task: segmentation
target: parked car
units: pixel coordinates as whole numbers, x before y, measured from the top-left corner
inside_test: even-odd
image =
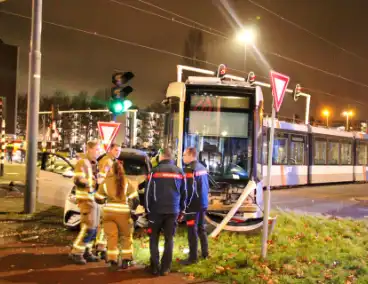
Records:
[[[124,148],[122,151],[118,159],[123,162],[124,169],[127,176],[129,180],[137,185],[139,189],[139,194],[142,205],[144,200],[143,196],[146,183],[146,178],[151,169],[150,161],[146,153],[142,151],[134,149],[130,149]],[[80,223],[80,214],[79,209],[76,202],[75,193],[75,187],[74,185],[70,188],[65,200],[64,213],[64,225],[69,228],[74,229],[78,227]],[[134,216],[135,221],[137,226],[142,227],[147,227],[147,221],[144,217],[144,214],[139,216]],[[73,172],[68,172],[63,175],[73,176]],[[103,155],[98,158],[99,161],[104,155]]]
[[[73,182],[74,172],[74,164],[67,159],[57,154],[46,152],[38,153],[38,181],[37,198],[38,202],[64,208],[63,222],[66,227],[73,229],[78,228],[80,221],[80,212],[76,202],[75,193],[75,187]],[[138,185],[141,203],[141,205],[144,199],[143,196],[146,183],[146,178],[151,169],[151,165],[147,154],[140,150],[125,148],[122,151],[118,159],[123,162],[124,168],[128,179]],[[148,226],[143,214],[135,218],[136,225],[140,227]],[[99,161],[105,154],[98,158]],[[54,164],[51,163],[53,158]]]

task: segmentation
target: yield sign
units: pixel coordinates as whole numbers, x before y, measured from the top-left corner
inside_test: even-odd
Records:
[[[118,132],[120,127],[120,123],[110,122],[98,122],[98,127],[101,138],[102,138],[105,150],[106,152],[110,146],[112,142],[115,138]]]
[[[271,82],[272,92],[274,99],[274,105],[277,112],[278,112],[282,104],[286,89],[288,85],[290,78],[287,76],[276,72],[272,70],[270,72]]]

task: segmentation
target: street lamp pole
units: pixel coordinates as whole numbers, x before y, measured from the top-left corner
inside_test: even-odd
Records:
[[[28,214],[34,213],[36,205],[37,168],[38,130],[39,123],[38,119],[40,90],[41,70],[41,42],[42,20],[42,0],[33,0],[32,7],[32,21],[31,34],[29,58],[28,96],[27,103],[28,101],[27,112],[27,132],[26,136],[27,146],[26,171],[26,187],[24,201],[24,212]]]

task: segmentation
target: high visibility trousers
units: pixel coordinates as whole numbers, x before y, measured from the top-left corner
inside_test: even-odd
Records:
[[[81,201],[79,205],[81,217],[81,224],[80,222],[81,227],[80,231],[76,239],[73,244],[73,247],[71,253],[74,254],[83,254],[87,249],[91,250],[96,237],[96,234],[99,221],[100,221],[99,210],[97,203],[90,201]]]
[[[100,220],[99,225],[97,230],[96,243],[95,241],[96,250],[97,252],[101,252],[106,250],[106,245],[107,243],[103,225],[103,211],[99,205],[100,216]]]
[[[130,212],[108,212],[104,211],[103,221],[104,231],[106,235],[107,241],[107,261],[118,261],[119,254],[122,259],[131,260],[133,259],[133,242],[132,238],[133,234],[133,221],[131,218]]]

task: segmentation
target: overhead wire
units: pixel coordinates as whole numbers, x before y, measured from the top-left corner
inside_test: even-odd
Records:
[[[153,51],[159,52],[159,53],[173,56],[206,64],[217,67],[219,64],[207,61],[208,60],[201,60],[197,58],[194,58],[183,55],[169,51],[145,45],[130,41],[121,39],[103,34],[83,29],[68,25],[61,24],[49,21],[43,20],[43,23],[57,27],[94,36],[101,38],[110,40],[136,47],[138,47]],[[0,13],[18,17],[30,20],[33,17],[25,15],[6,10],[0,10]],[[347,100],[348,99],[332,94],[321,91],[318,91],[319,93],[334,96],[339,99]],[[231,68],[227,69],[244,74],[246,74],[244,70],[242,70]],[[265,78],[266,79],[270,79],[267,77],[258,75],[257,77]],[[364,104],[360,102],[354,101],[361,104]],[[303,87],[303,89],[309,89],[304,87]]]
[[[340,50],[356,58],[361,60],[368,61],[368,59],[365,58],[361,56],[356,53],[349,50],[321,36],[294,22],[284,17],[270,9],[263,6],[257,2],[253,0],[248,0],[250,3],[277,17],[291,25],[298,29],[303,31],[316,38]]]
[[[266,50],[261,51],[266,53],[290,62],[325,74],[348,82],[362,87],[368,88],[368,84],[362,83],[335,73],[321,69],[321,68],[311,65],[281,54]],[[159,17],[166,20],[190,27],[215,36],[220,37],[227,40],[230,40],[230,37],[226,36],[224,33],[218,34],[209,30],[216,30],[212,28],[203,24],[200,25],[206,29],[185,23],[176,19],[161,15],[154,12],[150,11],[140,8],[134,6],[118,0],[107,0],[109,1],[138,10],[144,13]],[[161,10],[169,14],[179,16],[184,19],[189,20],[193,22],[199,23],[195,21],[166,9],[156,5],[149,5],[157,8],[157,7]],[[145,4],[150,2],[142,0],[135,0]]]

